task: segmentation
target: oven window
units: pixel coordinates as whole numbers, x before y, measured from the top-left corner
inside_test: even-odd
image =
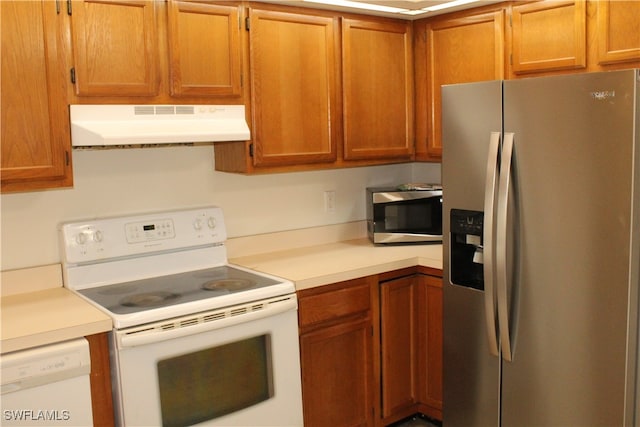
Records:
[[[273,396],[270,338],[267,334],[159,361],[157,365],[163,426],[188,426],[229,414],[268,399]]]

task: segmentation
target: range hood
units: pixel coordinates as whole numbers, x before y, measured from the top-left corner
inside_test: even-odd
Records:
[[[70,105],[70,113],[72,146],[78,147],[184,143],[232,141],[245,141],[250,139],[250,132],[245,119],[245,107],[241,105]]]

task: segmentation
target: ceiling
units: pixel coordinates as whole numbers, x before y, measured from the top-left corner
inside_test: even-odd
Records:
[[[304,7],[339,11],[397,18],[411,20],[416,19],[420,19],[454,11],[463,10],[489,4],[500,2],[502,0],[457,0],[452,2],[451,0],[279,0],[256,0],[259,1]],[[379,7],[379,6],[399,9],[395,12],[391,11],[369,10],[363,8],[368,6]],[[424,10],[428,8],[438,7],[447,3],[451,3],[451,7],[435,10]]]

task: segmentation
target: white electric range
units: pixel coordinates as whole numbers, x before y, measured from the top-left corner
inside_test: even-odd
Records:
[[[297,322],[297,302],[294,285],[288,280],[229,264],[225,244],[227,236],[222,209],[210,207],[80,221],[62,224],[60,228],[65,286],[110,315],[115,326],[110,335],[112,373],[117,423],[123,425],[152,425],[287,426],[302,425],[302,413]]]

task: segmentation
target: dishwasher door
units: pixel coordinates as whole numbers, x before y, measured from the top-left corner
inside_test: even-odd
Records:
[[[90,359],[88,342],[82,338],[55,344],[4,354],[0,358],[1,397],[0,398],[2,411],[0,425],[5,426],[93,426],[91,402],[90,379]]]

